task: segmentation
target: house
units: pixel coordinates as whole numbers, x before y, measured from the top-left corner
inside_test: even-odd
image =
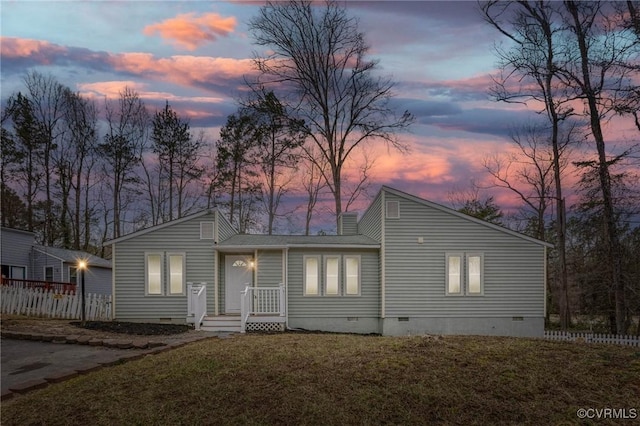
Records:
[[[461,334],[543,336],[545,311],[546,243],[502,227],[469,216],[412,195],[384,186],[359,220],[354,212],[342,214],[337,235],[310,236],[238,234],[218,210],[204,211],[112,240],[113,268],[114,318],[122,321],[179,322],[192,321],[210,330],[280,330],[284,328],[393,335],[420,334]]]
[[[83,260],[88,264],[85,277],[86,293],[102,295],[111,295],[111,262],[85,252],[45,246],[35,244],[35,236],[32,232],[2,227],[0,231],[1,248],[0,253],[0,262],[2,270],[2,277],[18,282],[16,280],[38,281],[42,282],[79,284],[78,261]]]

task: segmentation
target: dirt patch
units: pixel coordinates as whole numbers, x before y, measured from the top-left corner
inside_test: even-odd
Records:
[[[84,325],[78,321],[69,323],[76,327],[104,332],[134,335],[172,335],[186,333],[191,329],[188,325],[172,324],[141,323],[110,321],[87,321]]]

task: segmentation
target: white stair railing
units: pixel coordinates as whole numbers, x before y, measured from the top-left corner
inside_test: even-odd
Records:
[[[202,322],[206,314],[206,283],[203,282],[199,284],[187,283],[188,291],[188,314],[187,321],[189,322],[193,321],[196,330],[200,330]]]
[[[246,284],[245,290],[241,292],[241,325],[240,329],[241,333],[246,333],[246,323],[248,318],[251,314],[252,308],[251,304],[252,298],[252,290],[253,288]]]
[[[246,323],[251,315],[272,315],[285,316],[285,288],[283,283],[279,283],[278,287],[251,287],[247,285],[244,291],[241,292],[241,332],[245,333],[246,327]]]

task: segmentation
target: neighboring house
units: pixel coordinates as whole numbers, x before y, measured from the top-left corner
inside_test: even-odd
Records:
[[[78,272],[78,262],[83,259],[88,265],[85,277],[86,293],[105,295],[110,295],[112,289],[111,262],[85,252],[44,246],[35,244],[35,235],[31,232],[2,227],[0,231],[1,246],[0,257],[3,278],[10,278],[14,280],[26,280],[77,284],[81,284]]]
[[[205,328],[221,330],[246,328],[253,329],[298,328],[312,330],[398,335],[415,334],[461,334],[543,336],[545,304],[546,250],[549,244],[388,187],[383,187],[359,221],[355,213],[343,213],[337,235],[314,236],[238,234],[218,210],[205,211],[112,240],[114,297],[114,318],[122,321],[185,322],[197,302],[206,306]],[[207,297],[198,301],[194,294],[203,282]],[[188,283],[195,283],[190,292]]]

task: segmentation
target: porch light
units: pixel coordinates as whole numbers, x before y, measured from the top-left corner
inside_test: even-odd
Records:
[[[86,322],[85,289],[85,280],[86,270],[88,267],[88,262],[82,259],[78,261],[78,269],[81,273],[81,322],[84,327]]]
[[[252,270],[254,268],[255,264],[254,260],[250,260],[249,262],[249,266]]]

